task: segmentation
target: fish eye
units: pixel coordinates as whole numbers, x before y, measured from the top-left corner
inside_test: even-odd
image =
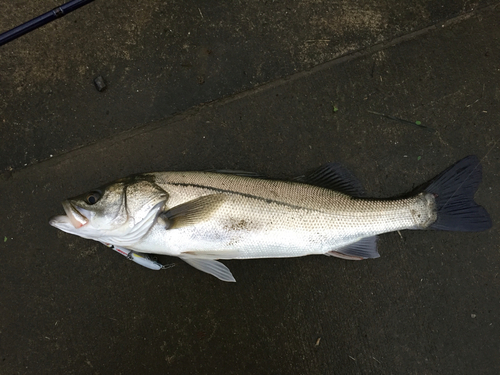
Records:
[[[98,202],[100,199],[102,195],[101,192],[97,191],[92,191],[94,192],[89,193],[86,198],[85,201],[90,205],[92,205]]]

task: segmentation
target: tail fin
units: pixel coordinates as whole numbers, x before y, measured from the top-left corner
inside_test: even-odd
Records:
[[[486,210],[474,202],[474,195],[482,179],[482,168],[479,159],[475,156],[467,156],[444,171],[428,183],[428,184],[423,190],[427,193],[434,194],[437,207],[437,220],[429,227],[433,229],[453,231],[481,231],[489,229],[492,225],[490,217]]]

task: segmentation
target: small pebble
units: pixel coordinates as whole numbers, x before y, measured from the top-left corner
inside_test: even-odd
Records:
[[[107,86],[102,76],[99,76],[95,78],[94,81],[95,86],[98,91],[101,92],[105,90]]]

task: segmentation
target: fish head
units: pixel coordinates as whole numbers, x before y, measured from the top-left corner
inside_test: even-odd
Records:
[[[169,195],[155,183],[152,175],[138,175],[119,180],[62,202],[65,214],[54,217],[48,223],[62,231],[82,237],[123,246],[132,244],[140,239],[156,221],[158,215],[163,208]]]

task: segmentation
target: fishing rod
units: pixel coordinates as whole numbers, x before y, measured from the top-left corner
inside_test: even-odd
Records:
[[[58,7],[16,27],[4,33],[0,34],[0,46],[1,46],[9,42],[46,24],[64,16],[69,13],[95,0],[72,0]]]

